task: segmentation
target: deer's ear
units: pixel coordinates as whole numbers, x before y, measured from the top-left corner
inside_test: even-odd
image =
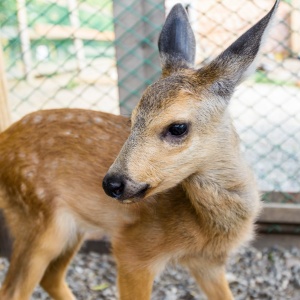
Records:
[[[269,13],[256,24],[241,36],[222,53],[208,65],[202,68],[198,72],[198,76],[199,80],[205,80],[205,78],[212,83],[211,85],[214,91],[215,92],[224,97],[230,97],[233,92],[235,87],[245,78],[254,72],[256,68],[256,59],[267,33],[274,15],[277,9],[280,0],[277,0]]]
[[[173,72],[179,69],[192,67],[194,65],[195,55],[195,37],[188,19],[188,16],[184,7],[180,4],[176,4],[171,10],[167,18],[163,27],[160,35],[158,44],[160,55],[162,67],[162,73],[163,77],[169,76]]]

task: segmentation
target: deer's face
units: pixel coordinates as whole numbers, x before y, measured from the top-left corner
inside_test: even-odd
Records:
[[[175,186],[193,174],[201,172],[201,168],[213,161],[220,150],[219,143],[231,142],[232,130],[230,119],[226,112],[227,106],[234,89],[251,70],[255,69],[254,62],[260,47],[263,36],[278,4],[277,0],[272,10],[259,22],[255,25],[208,65],[198,70],[193,68],[195,53],[195,39],[184,8],[180,5],[176,5],[171,11],[162,30],[159,41],[159,47],[162,64],[162,78],[146,89],[138,105],[132,113],[131,122],[131,133],[114,163],[109,170],[103,181],[103,188],[108,195],[124,202],[131,202],[166,190]]]
[[[132,131],[113,168],[126,170],[126,176],[134,181],[148,184],[147,196],[173,187],[186,178],[199,170],[199,165],[212,154],[212,142],[217,140],[218,133],[216,129],[221,121],[225,106],[220,103],[219,107],[212,107],[209,99],[209,92],[202,91],[191,85],[190,75],[178,74],[160,80],[148,88],[144,94],[139,104],[132,114]]]
[[[147,89],[132,114],[131,121],[131,133],[114,163],[106,175],[121,186],[117,186],[115,197],[121,200],[136,201],[145,196],[149,196],[173,187],[194,173],[199,172],[199,166],[204,163],[213,155],[219,134],[218,128],[222,128],[223,118],[227,103],[220,101],[212,101],[214,94],[207,89],[199,87],[196,71],[186,70],[159,80]]]

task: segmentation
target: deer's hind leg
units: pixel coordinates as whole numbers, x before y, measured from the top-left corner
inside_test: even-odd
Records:
[[[82,237],[78,235],[77,241],[71,246],[67,249],[58,257],[51,262],[45,272],[40,284],[43,288],[53,299],[58,300],[71,300],[76,299],[65,281],[66,274],[68,265],[69,265],[72,259],[80,247],[82,241]]]
[[[56,218],[52,217],[47,218],[43,217],[39,218],[35,215],[23,215],[17,215],[15,211],[9,214],[8,224],[10,228],[14,239],[13,246],[13,250],[11,258],[10,265],[0,292],[0,300],[29,300],[34,289],[42,279],[46,270],[51,262],[61,255],[66,248],[70,240],[70,236],[68,236],[68,226],[62,226],[61,222],[57,222]]]

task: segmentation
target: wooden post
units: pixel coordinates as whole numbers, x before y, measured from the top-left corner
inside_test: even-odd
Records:
[[[292,1],[291,20],[291,45],[292,51],[298,55],[299,57],[300,53],[300,0],[294,0]]]
[[[74,46],[76,54],[77,62],[77,66],[79,73],[84,67],[85,56],[84,49],[84,45],[82,40],[76,37],[77,31],[80,27],[80,22],[78,12],[78,5],[77,0],[68,0],[68,5],[70,17],[70,21],[71,25],[74,29],[73,34],[74,42]]]
[[[165,19],[164,4],[164,0],[148,1],[150,0],[116,0],[113,2],[114,6],[115,34],[116,38],[115,42],[117,63],[118,79],[119,99],[121,114],[125,115],[129,115],[139,100],[144,89],[150,84],[157,80],[161,72],[157,44],[159,33]]]
[[[10,118],[10,114],[8,106],[8,97],[6,79],[5,72],[5,68],[1,43],[0,46],[0,132],[4,130],[9,126],[11,122]]]
[[[27,19],[26,6],[26,0],[17,0],[17,7],[18,25],[20,38],[21,46],[22,56],[24,67],[24,75],[26,79],[29,76],[32,69],[32,60],[31,53],[30,40],[30,36]]]

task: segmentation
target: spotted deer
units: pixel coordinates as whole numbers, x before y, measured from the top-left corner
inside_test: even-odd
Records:
[[[38,283],[56,300],[70,300],[75,298],[65,282],[66,269],[87,233],[101,229],[111,237],[112,249],[117,263],[119,296],[121,300],[150,300],[154,277],[169,263],[178,263],[188,268],[209,300],[226,300],[233,299],[225,274],[225,264],[230,253],[253,238],[254,224],[261,207],[258,191],[253,176],[240,152],[238,136],[232,124],[228,111],[230,100],[236,86],[255,69],[255,62],[263,39],[278,5],[278,0],[271,11],[216,58],[199,69],[194,67],[195,39],[184,8],[179,4],[175,5],[168,16],[161,32],[158,45],[162,64],[162,77],[147,88],[129,120],[125,117],[87,110],[71,109],[40,111],[28,115],[0,134],[0,203],[12,236],[14,240],[10,266],[0,292],[0,300],[27,300]]]

